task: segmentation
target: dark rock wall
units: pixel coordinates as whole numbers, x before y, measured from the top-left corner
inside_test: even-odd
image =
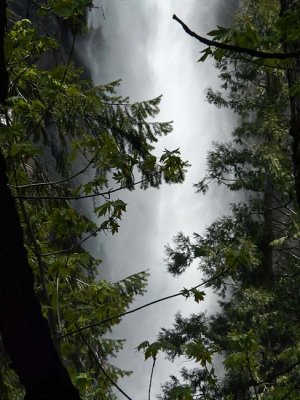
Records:
[[[29,19],[41,35],[55,37],[63,46],[57,50],[53,50],[46,53],[39,62],[39,67],[43,69],[48,69],[58,64],[62,64],[66,63],[69,57],[69,53],[72,46],[72,35],[70,25],[64,20],[52,14],[44,16],[39,15],[39,7],[30,0],[8,0],[8,5],[9,15],[8,20],[9,26],[14,22],[20,19]],[[43,1],[39,2],[43,4]]]

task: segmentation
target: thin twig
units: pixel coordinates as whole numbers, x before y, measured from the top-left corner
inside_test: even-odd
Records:
[[[87,165],[81,170],[70,177],[58,181],[50,182],[52,181],[46,182],[39,182],[23,185],[16,186],[14,185],[9,185],[10,187],[15,188],[22,189],[26,188],[30,188],[42,186],[52,186],[61,184],[69,181],[84,173],[90,166],[94,161],[95,158],[93,156],[93,159],[89,161]]]
[[[129,400],[132,400],[132,398],[123,391],[118,385],[109,375],[105,370],[102,365],[98,355],[93,349],[89,343],[84,336],[80,333],[80,335],[82,339],[88,348],[89,351],[92,356],[96,362],[99,368],[103,374],[115,388]]]
[[[182,296],[187,297],[181,290],[180,292],[158,299],[128,311],[116,315],[105,319],[104,320],[95,322],[66,333],[58,338],[61,340],[72,335],[94,327],[102,325],[106,323],[130,314],[148,307],[155,304],[177,297]],[[202,286],[204,286],[214,281],[227,274],[231,270],[231,266],[219,274],[213,277],[208,279],[197,285],[189,289],[190,292]]]
[[[151,390],[153,377],[154,367],[155,369],[156,358],[154,357],[151,371],[150,378],[149,386],[148,395],[148,400],[151,400]]]
[[[114,189],[110,189],[104,192],[98,192],[87,195],[69,196],[49,196],[51,195],[34,196],[18,195],[14,196],[15,199],[34,200],[79,200],[89,198],[93,198],[99,196],[109,196],[113,193],[120,191],[124,189],[127,189],[142,183],[146,182],[149,178],[145,178],[141,180],[127,185],[122,185],[119,187]]]
[[[68,253],[75,249],[77,247],[84,243],[86,241],[93,236],[95,236],[102,228],[102,226],[100,226],[92,232],[87,236],[78,242],[67,249],[60,250],[52,252],[46,253],[42,253],[41,256],[44,257],[52,256],[62,254]]]
[[[246,358],[248,366],[249,373],[253,389],[254,389],[255,396],[256,400],[260,399],[258,398],[257,385],[256,380],[255,380],[253,375],[248,351],[246,351]]]

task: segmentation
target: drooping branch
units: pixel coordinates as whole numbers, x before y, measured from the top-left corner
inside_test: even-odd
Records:
[[[206,45],[236,53],[245,54],[258,58],[267,59],[280,59],[280,60],[296,58],[300,56],[300,51],[289,52],[285,53],[279,53],[265,52],[233,45],[223,43],[205,38],[192,31],[185,23],[174,14],[173,19],[177,21],[182,27],[186,33],[200,42]]]

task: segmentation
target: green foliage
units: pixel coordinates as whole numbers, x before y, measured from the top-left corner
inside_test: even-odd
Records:
[[[289,9],[284,12],[281,16],[277,24],[277,27],[279,31],[281,37],[283,41],[287,41],[287,42],[291,41],[298,40],[300,35],[300,22],[299,24],[300,10],[297,8],[292,8],[294,9]]]
[[[275,1],[265,0],[250,2],[247,0],[241,2],[241,10],[248,10],[236,14],[232,25],[228,27],[217,26],[217,29],[211,31],[207,34],[215,41],[248,49],[260,50],[263,52],[275,52],[280,49],[279,40],[282,35],[290,37],[297,37],[295,32],[299,23],[289,24],[289,18],[285,16],[279,17],[279,2]],[[234,52],[229,52],[219,48],[213,49],[210,47],[203,50],[204,56],[198,61],[204,61],[209,56],[213,56],[216,61],[219,62],[226,60],[228,56],[234,60],[237,58],[240,59]],[[290,21],[296,22],[297,17],[297,11],[293,11]],[[273,67],[277,64],[277,60],[266,61]],[[256,61],[260,64],[260,59]],[[255,20],[253,17],[255,14]]]
[[[299,283],[299,208],[296,203],[294,175],[293,152],[290,134],[289,95],[298,98],[298,84],[290,85],[286,78],[287,67],[290,74],[299,75],[290,62],[254,60],[239,54],[204,48],[202,60],[211,55],[216,59],[222,82],[220,90],[207,89],[207,100],[218,107],[230,108],[238,117],[238,122],[233,132],[231,141],[215,143],[207,158],[207,173],[196,186],[198,192],[205,193],[214,182],[226,189],[237,193],[237,202],[231,205],[230,215],[217,218],[203,233],[189,237],[180,232],[175,238],[173,247],[167,246],[167,269],[175,276],[184,272],[196,261],[207,285],[214,289],[220,308],[209,315],[200,312],[184,319],[178,314],[172,329],[162,329],[158,337],[159,343],[167,343],[162,349],[171,361],[176,361],[180,357],[196,361],[194,367],[182,368],[180,377],[171,376],[169,381],[164,385],[160,400],[169,400],[188,389],[188,395],[195,400],[242,400],[298,399],[300,395],[299,364]],[[231,26],[227,28],[219,27],[208,34],[215,40],[243,47],[273,52],[284,52],[283,44],[294,40],[295,48],[299,46],[299,2],[284,2],[264,0],[244,0]],[[185,288],[181,293],[187,297],[192,294]],[[286,4],[287,10],[280,12],[281,4]]]
[[[139,351],[143,350],[144,352],[145,360],[146,360],[151,357],[154,361],[156,358],[158,353],[161,349],[162,347],[161,343],[157,342],[155,342],[151,344],[147,341],[145,341],[138,345],[136,349]]]
[[[173,388],[169,391],[169,395],[171,399],[178,400],[191,400],[193,399],[192,395],[191,390],[189,387],[185,386],[178,386]]]
[[[64,18],[68,18],[80,15],[84,15],[86,7],[91,7],[92,5],[92,1],[90,0],[52,0],[48,2],[51,9],[51,11],[58,15],[60,17]]]
[[[187,358],[193,358],[198,362],[204,367],[207,363],[211,364],[211,357],[212,359],[211,352],[203,345],[202,341],[196,340],[185,345],[184,350],[184,354],[185,354]]]
[[[82,246],[85,241],[101,232],[118,233],[120,219],[126,211],[126,204],[121,198],[123,190],[133,190],[137,184],[145,189],[149,187],[159,187],[162,182],[171,183],[183,181],[188,163],[181,160],[179,150],[165,150],[161,156],[153,155],[154,146],[159,137],[171,133],[172,127],[171,122],[154,122],[159,110],[161,95],[148,101],[133,103],[117,94],[120,80],[95,87],[89,82],[81,79],[82,70],[75,68],[67,51],[53,36],[41,36],[38,27],[41,21],[60,25],[63,18],[75,35],[82,29],[86,7],[93,5],[89,0],[68,1],[64,0],[51,0],[39,5],[39,16],[36,21],[21,19],[11,25],[6,38],[5,49],[10,82],[9,99],[0,109],[0,145],[7,162],[9,183],[16,200],[21,220],[28,257],[35,277],[36,291],[41,302],[44,314],[48,319],[53,340],[65,363],[74,382],[81,392],[82,399],[115,399],[110,382],[105,376],[101,368],[115,381],[129,373],[112,365],[110,361],[122,347],[123,341],[108,338],[112,326],[120,322],[121,318],[112,318],[125,312],[136,296],[144,294],[148,276],[146,272],[140,272],[115,283],[108,282],[98,277],[99,260],[94,259]],[[6,359],[0,371],[0,391],[7,393],[6,399],[20,398],[22,390]],[[74,201],[93,197],[93,222],[81,213]],[[155,350],[153,346],[148,349],[147,357],[155,357]],[[68,59],[67,64],[58,64],[53,60]],[[79,331],[83,326],[90,326],[87,330]],[[41,68],[46,62],[47,68]]]

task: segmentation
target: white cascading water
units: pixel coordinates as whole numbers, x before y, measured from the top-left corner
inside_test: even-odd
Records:
[[[100,276],[115,281],[142,270],[149,270],[150,276],[147,294],[136,301],[135,306],[172,294],[201,282],[201,273],[194,267],[180,278],[172,278],[166,271],[164,263],[164,245],[172,243],[172,238],[179,230],[186,234],[201,232],[218,216],[228,210],[229,197],[225,198],[222,190],[214,188],[205,196],[196,194],[193,185],[201,179],[205,172],[206,155],[213,141],[224,141],[228,139],[234,123],[232,114],[215,108],[205,100],[205,89],[210,86],[218,88],[217,72],[213,67],[213,62],[196,63],[202,48],[200,44],[186,34],[172,18],[174,12],[194,30],[203,35],[215,28],[220,19],[216,15],[217,11],[229,12],[222,0],[98,0],[89,14],[90,34],[82,56],[89,67],[95,84],[102,84],[122,78],[120,92],[134,101],[144,100],[163,94],[159,120],[164,121],[174,120],[174,132],[159,142],[157,151],[167,148],[171,150],[180,147],[183,158],[192,164],[183,185],[164,185],[158,190],[154,189],[118,194],[128,205],[128,210],[122,221],[119,233],[113,237],[100,234],[89,246],[95,255],[103,260],[100,269]],[[161,327],[170,327],[174,320],[174,315],[179,309],[184,316],[205,309],[212,310],[216,308],[215,300],[210,293],[201,305],[179,297],[153,306],[125,317],[112,333],[113,337],[126,339],[125,348],[114,363],[120,367],[135,372],[119,384],[131,398],[140,400],[147,398],[150,373],[152,365],[151,361],[144,362],[142,354],[137,354],[135,347],[144,340],[154,341]],[[167,380],[169,375],[182,367],[182,365],[171,366],[163,357],[158,357],[153,377],[152,390],[153,396],[159,393],[161,384]],[[232,6],[235,1],[229,0],[227,6]]]

